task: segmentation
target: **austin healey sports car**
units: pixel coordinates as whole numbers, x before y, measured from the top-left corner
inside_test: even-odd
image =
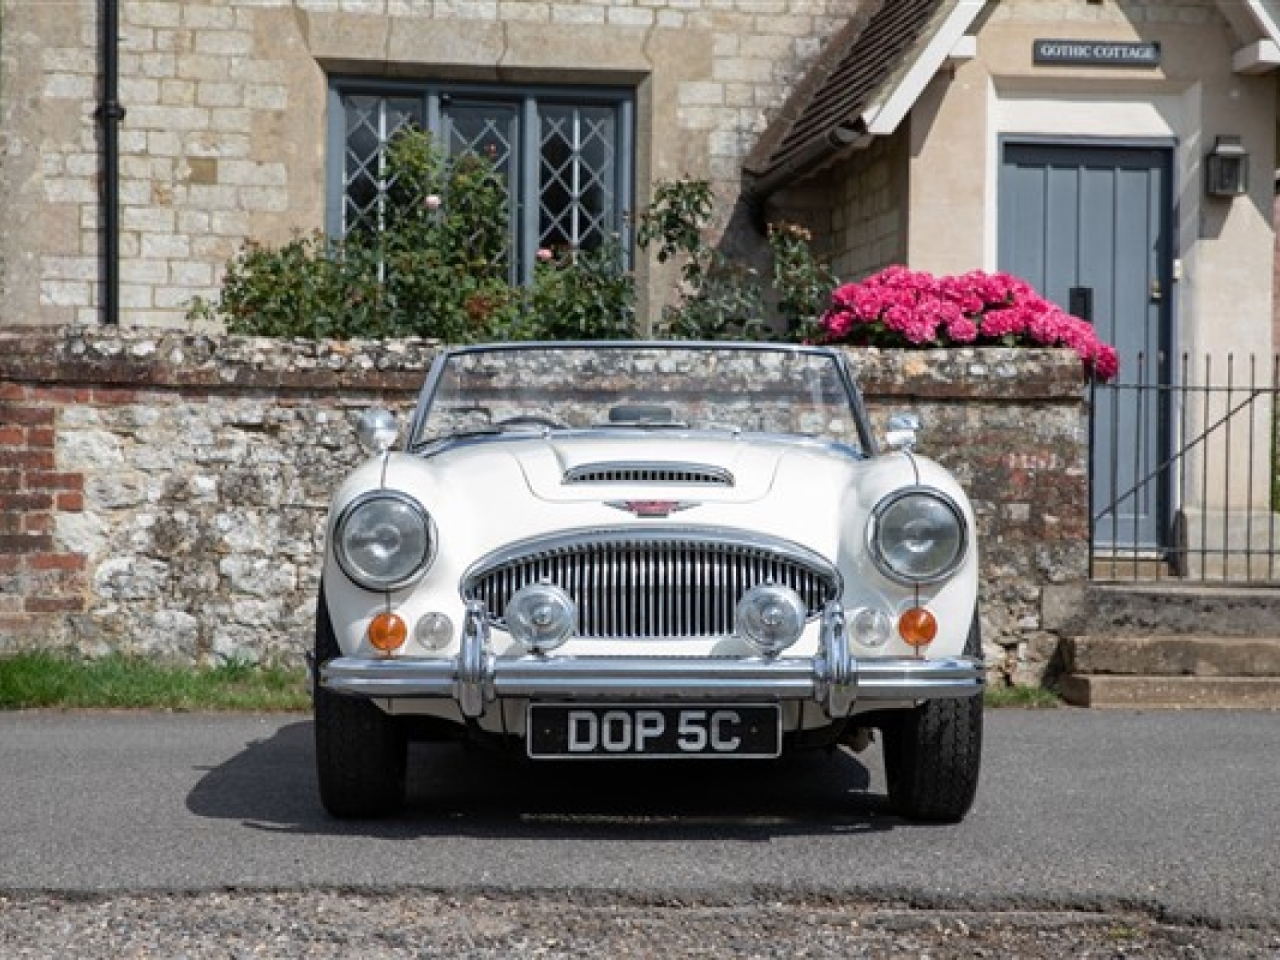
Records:
[[[918,421],[909,414],[890,418],[882,447],[872,430],[848,357],[842,351],[793,345],[606,342],[484,345],[443,350],[436,358],[405,431],[386,410],[365,413],[358,431],[371,456],[343,481],[332,501],[318,607],[313,668],[316,751],[321,802],[337,818],[387,815],[403,804],[410,739],[464,738],[511,748],[533,760],[766,759],[807,747],[863,749],[880,739],[890,805],[906,819],[956,822],[971,806],[979,777],[984,677],[977,605],[978,560],[970,502],[948,471],[912,450]]]

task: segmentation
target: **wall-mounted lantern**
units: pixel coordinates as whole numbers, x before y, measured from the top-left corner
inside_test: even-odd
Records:
[[[1214,147],[1206,158],[1206,191],[1210,196],[1229,198],[1247,194],[1249,186],[1249,156],[1242,145],[1240,136],[1224,135],[1217,137]]]

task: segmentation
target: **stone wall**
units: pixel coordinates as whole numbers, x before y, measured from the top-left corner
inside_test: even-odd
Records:
[[[891,265],[908,263],[908,180],[909,140],[903,130],[891,137],[877,138],[870,147],[854,155],[840,168],[821,177],[814,192],[824,198],[836,198],[831,205],[831,220],[827,232],[834,255],[831,265],[836,275],[846,279],[862,278]]]
[[[337,480],[360,456],[352,428],[360,411],[374,403],[410,410],[436,346],[426,342],[313,343],[155,332],[71,329],[66,331],[0,332],[0,651],[51,647],[92,656],[117,651],[202,663],[225,658],[289,660],[310,645],[326,501]],[[920,449],[954,469],[969,491],[979,518],[985,631],[995,676],[1021,682],[1037,681],[1057,642],[1040,624],[1043,587],[1083,579],[1087,565],[1086,445],[1079,363],[1070,352],[989,350],[918,352],[864,350],[852,354],[877,423],[899,408],[919,411],[927,424]]]
[[[977,517],[982,566],[981,595],[983,630],[994,679],[1006,679],[1019,685],[1040,683],[1053,665],[1060,638],[1042,622],[1042,604],[1046,586],[1086,582],[1089,575],[1088,422],[1080,361],[1073,352],[1061,350],[968,349],[924,352],[858,350],[852,355],[877,426],[888,413],[900,410],[918,411],[925,425],[918,450],[949,467],[967,491]]]
[[[435,347],[422,342],[320,344],[182,335],[76,333],[0,334],[0,555],[0,647],[57,647],[96,655],[115,650],[200,661],[230,657],[278,660],[299,652],[309,643],[324,511],[333,485],[360,456],[351,428],[360,411],[374,402],[410,410]]]

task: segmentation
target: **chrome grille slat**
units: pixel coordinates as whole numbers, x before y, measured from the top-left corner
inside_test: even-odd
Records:
[[[812,618],[839,592],[839,579],[833,567],[821,557],[790,542],[756,538],[721,528],[646,528],[641,532],[633,528],[585,531],[519,543],[478,563],[463,580],[464,597],[483,601],[494,625],[505,629],[504,613],[507,602],[518,589],[532,582],[553,582],[566,590],[578,605],[578,635],[598,639],[706,638],[732,635],[736,605],[748,588],[768,582],[790,586],[802,597]]]

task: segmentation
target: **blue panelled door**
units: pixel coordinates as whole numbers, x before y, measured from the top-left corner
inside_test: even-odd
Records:
[[[1101,338],[1117,347],[1122,365],[1119,383],[1155,385],[1169,382],[1172,239],[1171,147],[1028,143],[1004,142],[999,187],[999,268],[1023,278],[1063,308],[1092,322]],[[1091,486],[1095,544],[1157,550],[1167,540],[1170,493],[1162,467],[1168,454],[1168,411],[1162,401],[1136,402],[1155,391],[1098,391],[1094,412]]]

